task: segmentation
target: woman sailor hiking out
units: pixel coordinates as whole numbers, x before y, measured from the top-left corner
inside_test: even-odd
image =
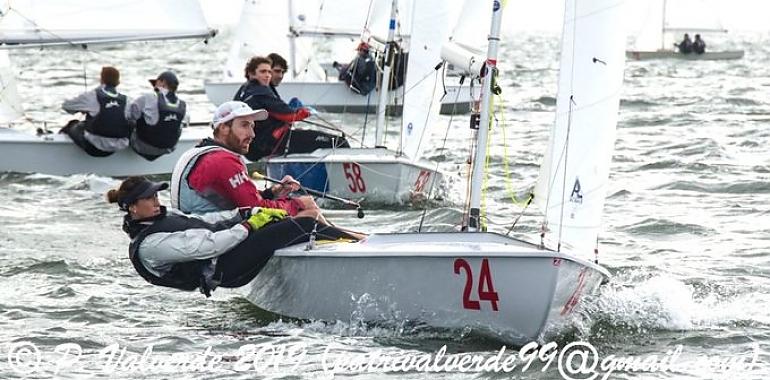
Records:
[[[108,202],[117,204],[126,213],[123,219],[123,230],[130,236],[129,257],[135,269],[144,279],[152,284],[190,291],[198,289],[207,296],[218,286],[231,288],[245,285],[253,279],[265,265],[276,249],[308,241],[314,231],[317,239],[333,240],[354,238],[348,234],[334,227],[318,224],[313,218],[303,217],[296,218],[288,217],[285,210],[266,208],[243,208],[197,215],[186,215],[172,209],[168,209],[160,204],[157,192],[168,188],[168,183],[156,183],[141,177],[129,177],[121,183],[120,188],[110,190],[107,194]]]

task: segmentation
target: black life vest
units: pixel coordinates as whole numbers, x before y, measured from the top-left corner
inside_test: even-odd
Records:
[[[146,237],[154,233],[173,232],[196,228],[204,228],[213,231],[218,231],[231,228],[238,220],[221,222],[214,224],[208,223],[199,219],[176,214],[165,214],[165,207],[161,215],[150,219],[153,223],[146,226],[142,224],[142,220],[135,221],[127,220],[123,229],[128,231],[132,239],[129,248],[129,257],[137,273],[148,282],[155,285],[174,288],[187,291],[191,291],[200,288],[206,295],[209,290],[203,275],[203,269],[212,263],[210,259],[202,260],[195,260],[174,264],[170,271],[161,276],[156,276],[146,268],[139,258],[139,247]]]
[[[129,125],[125,115],[125,111],[127,104],[127,97],[119,93],[113,88],[100,88],[95,90],[100,109],[98,114],[94,117],[87,116],[85,129],[89,132],[99,136],[114,138],[128,138],[130,133]]]
[[[143,117],[138,119],[136,125],[136,132],[139,139],[143,142],[158,148],[171,148],[175,147],[181,135],[182,130],[181,124],[186,112],[186,103],[175,96],[176,102],[171,103],[166,100],[166,97],[159,93],[157,94],[159,119],[156,125],[148,125]]]

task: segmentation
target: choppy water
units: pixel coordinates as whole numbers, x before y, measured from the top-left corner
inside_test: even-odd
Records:
[[[742,61],[696,63],[671,61],[633,62],[627,65],[611,186],[605,211],[606,231],[600,260],[614,274],[611,282],[581,307],[571,329],[554,339],[561,345],[580,340],[592,343],[601,355],[672,356],[681,345],[676,361],[690,365],[668,372],[614,372],[609,378],[735,378],[762,379],[770,377],[770,199],[770,103],[767,96],[770,83],[768,35],[748,34],[733,36],[747,55]],[[113,179],[86,175],[62,176],[0,174],[0,369],[1,378],[18,378],[27,370],[32,378],[329,378],[323,370],[324,349],[348,355],[416,355],[435,352],[446,344],[448,352],[495,356],[503,343],[478,336],[472,331],[433,330],[418,326],[366,326],[353,319],[333,324],[280,319],[249,304],[233,292],[218,290],[213,298],[150,286],[138,277],[125,257],[128,240],[120,229],[120,214],[104,202],[103,192],[119,183]],[[141,44],[92,52],[52,50],[13,52],[20,74],[20,89],[30,118],[61,123],[67,118],[58,110],[62,99],[83,90],[84,67],[91,88],[101,65],[114,64],[122,70],[124,91],[134,95],[148,88],[144,80],[171,66],[181,74],[181,96],[189,102],[193,120],[207,120],[213,108],[203,95],[203,79],[217,79],[228,46],[216,38],[207,46],[185,42]],[[554,113],[558,36],[521,34],[504,43],[502,64],[509,174],[517,187],[533,181]],[[138,357],[151,345],[156,359],[176,353],[224,355],[223,371],[168,370],[142,362],[133,368],[123,359],[121,369],[108,367],[102,353],[114,343]],[[467,118],[443,118],[426,156],[440,159],[446,172],[462,173],[467,152]],[[296,367],[286,358],[278,368],[235,371],[239,350],[250,344],[307,349],[307,354]],[[495,141],[489,204],[493,230],[504,231],[520,210],[507,204],[500,136]],[[447,372],[436,373],[352,374],[345,378],[561,378],[555,361],[545,369],[542,362],[523,372],[521,365],[510,374]],[[420,211],[370,211],[361,228],[372,232],[414,230],[419,222]],[[459,223],[460,207],[447,205],[427,212],[430,229],[447,229]],[[703,360],[756,360],[750,372],[738,373],[735,367],[716,371]],[[68,366],[54,350],[77,346],[84,352],[78,363]],[[537,218],[526,214],[516,234],[531,239],[537,228]],[[324,115],[335,122],[361,122],[359,116]],[[338,216],[340,225],[359,223],[351,216]],[[439,150],[449,125],[446,150]],[[39,352],[42,365],[34,369]]]

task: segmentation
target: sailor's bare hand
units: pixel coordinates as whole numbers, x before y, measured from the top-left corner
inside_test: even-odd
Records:
[[[293,198],[301,205],[300,209],[302,210],[317,209],[319,208],[314,199],[312,196],[299,196],[301,197]]]
[[[279,198],[282,198],[288,195],[289,193],[297,191],[300,189],[300,183],[291,176],[286,174],[282,179],[280,184],[274,185],[271,189],[274,195]]]

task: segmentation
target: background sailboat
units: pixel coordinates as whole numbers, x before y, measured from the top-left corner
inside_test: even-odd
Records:
[[[744,54],[743,50],[728,50],[718,51],[709,45],[708,36],[727,32],[711,5],[706,0],[678,0],[674,1],[662,0],[645,0],[644,26],[635,36],[634,48],[626,52],[627,59],[636,60],[661,59],[672,58],[694,60],[720,60],[741,59]],[[682,54],[678,52],[674,44],[681,41],[684,33],[689,33],[691,39],[696,34],[703,34],[707,43],[706,52],[702,54]]]
[[[400,10],[411,7],[408,12],[399,11],[395,14],[408,14],[412,16],[409,46],[411,50],[404,87],[411,89],[404,95],[404,104],[400,127],[400,139],[397,147],[384,148],[383,132],[385,127],[385,112],[381,110],[378,114],[377,132],[374,147],[319,149],[307,154],[291,154],[269,158],[266,162],[268,176],[275,178],[291,175],[301,181],[304,186],[341,197],[359,199],[363,198],[367,203],[386,204],[402,204],[417,196],[421,199],[426,195],[440,196],[443,177],[436,164],[421,159],[422,151],[428,143],[426,129],[436,124],[440,99],[442,95],[441,82],[441,72],[436,70],[436,65],[440,63],[440,44],[448,38],[450,26],[455,11],[439,5],[436,1],[393,2],[393,6]],[[395,19],[384,24],[395,27]]]
[[[552,130],[535,197],[544,199],[543,237],[539,245],[484,231],[486,223],[481,208],[481,188],[488,130],[492,127],[490,100],[492,87],[491,74],[484,78],[478,139],[479,147],[475,153],[468,232],[375,234],[360,242],[294,246],[277,251],[264,269],[247,288],[247,298],[260,307],[280,314],[307,319],[410,322],[450,328],[474,328],[480,332],[518,344],[538,339],[565,321],[584,295],[593,292],[609,273],[596,263],[599,223],[613,144],[624,65],[623,7],[614,0],[567,0],[564,19],[556,121]],[[502,11],[500,1],[491,1],[493,18],[486,61],[487,70],[495,74]],[[562,183],[572,184],[579,181],[583,187],[565,189]]]
[[[181,0],[157,2],[148,0],[125,1],[119,0],[108,0],[86,5],[82,0],[51,1],[5,1],[0,19],[0,49],[31,48],[83,48],[96,44],[115,44],[133,41],[159,40],[188,38],[207,39],[215,34],[207,24],[197,0]],[[184,128],[176,150],[153,161],[148,161],[137,155],[130,149],[125,149],[107,157],[92,157],[86,154],[65,135],[53,133],[35,133],[12,128],[0,128],[0,171],[33,172],[57,175],[88,173],[110,176],[122,176],[169,173],[180,154],[210,134],[210,127]],[[10,123],[23,116],[24,111],[16,90],[14,73],[6,50],[0,50],[0,123]]]
[[[337,80],[338,72],[330,65],[333,59],[346,64],[355,54],[354,48],[361,39],[381,48],[387,34],[387,18],[390,13],[390,1],[377,0],[370,2],[346,1],[323,2],[309,1],[288,1],[285,7],[266,1],[247,0],[243,2],[241,15],[221,81],[209,81],[205,83],[205,91],[211,102],[217,105],[231,99],[244,80],[243,69],[249,58],[277,52],[288,60],[290,68],[279,88],[279,92],[284,99],[299,98],[306,104],[324,112],[375,113],[377,107],[378,91],[373,91],[370,96],[361,96],[350,90],[346,83]],[[470,87],[458,85],[448,79],[446,89],[447,94],[441,101],[441,113],[466,113],[471,101]],[[389,92],[388,103],[388,114],[400,115],[406,98],[404,88]],[[409,1],[402,1],[398,27],[404,31],[410,30]],[[402,44],[408,44],[409,34],[401,34]]]

